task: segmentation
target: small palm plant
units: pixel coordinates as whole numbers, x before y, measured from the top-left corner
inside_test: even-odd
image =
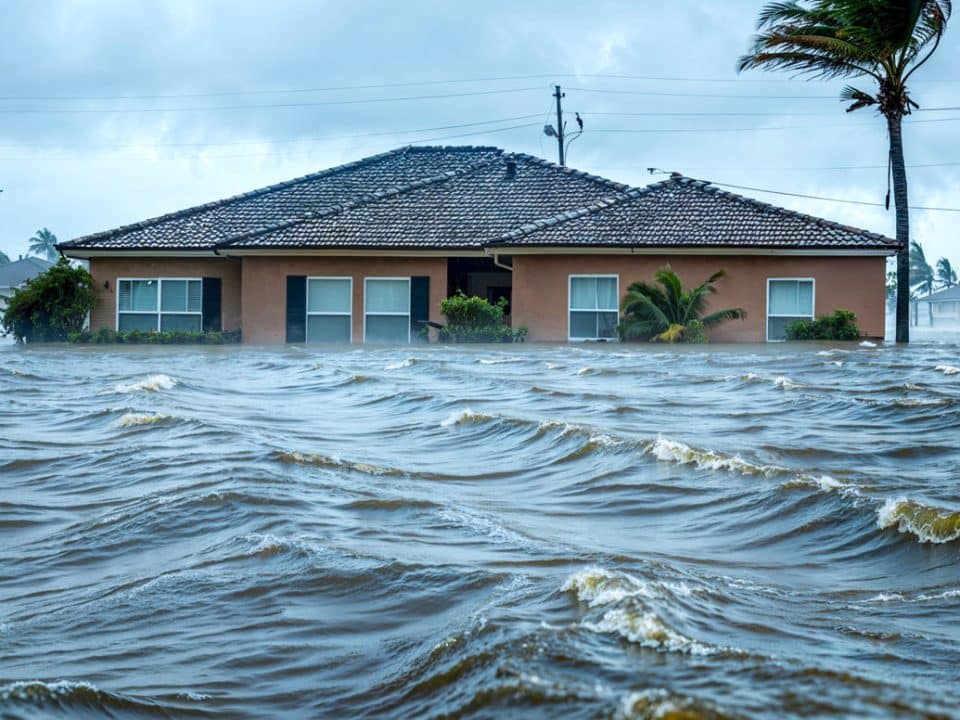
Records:
[[[623,317],[617,328],[621,340],[649,340],[657,342],[707,342],[706,330],[729,320],[746,318],[746,312],[741,307],[716,311],[705,315],[709,296],[716,293],[715,282],[726,274],[723,269],[715,273],[697,287],[684,292],[679,276],[668,265],[656,272],[654,278],[660,287],[642,282],[636,282],[630,285],[621,305]]]

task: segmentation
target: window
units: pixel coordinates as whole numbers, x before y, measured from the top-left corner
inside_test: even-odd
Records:
[[[410,299],[411,295],[409,278],[366,278],[365,283],[365,341],[372,343],[410,343]]]
[[[148,279],[117,279],[117,331],[139,330],[144,331],[181,331],[198,332],[202,331],[202,280],[193,278],[177,279],[152,278]]]
[[[307,279],[307,294],[306,301],[307,309],[306,342],[350,343],[352,339],[352,277],[313,277]]]
[[[618,275],[605,276],[571,275],[569,279],[569,340],[588,340],[615,339],[619,314],[618,309]]]
[[[786,339],[786,327],[799,320],[814,319],[814,279],[799,279],[768,279],[767,326],[767,341],[781,341]]]

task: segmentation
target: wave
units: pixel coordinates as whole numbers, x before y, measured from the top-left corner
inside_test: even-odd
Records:
[[[932,594],[928,593],[921,593],[913,596],[909,596],[899,592],[885,593],[880,593],[863,601],[862,604],[877,604],[917,602],[928,602],[940,600],[949,600],[960,599],[960,588],[957,588]]]
[[[118,419],[116,424],[120,427],[130,427],[168,423],[179,419],[171,415],[159,414],[135,413],[126,413]]]
[[[319,454],[303,453],[296,451],[290,452],[274,451],[271,456],[276,460],[283,463],[306,465],[324,468],[355,471],[364,474],[379,476],[402,476],[406,474],[398,469],[360,462],[354,462],[336,457]]]
[[[35,681],[19,681],[0,687],[0,703],[22,703],[28,705],[32,712],[50,705],[64,711],[87,712],[94,710],[112,718],[115,711],[134,711],[166,717],[170,716],[166,709],[155,703],[137,700],[101,690],[91,683],[83,681],[68,681],[64,680],[49,682]]]
[[[784,390],[798,389],[804,387],[804,385],[795,381],[788,377],[784,376],[778,376],[773,381],[774,386]]]
[[[945,365],[937,365],[935,368],[936,371],[941,372],[946,375],[955,375],[960,374],[960,368],[943,364]]]
[[[403,360],[391,363],[385,366],[384,370],[397,370],[412,367],[417,361],[414,357],[409,357]]]
[[[110,392],[121,394],[127,394],[139,392],[153,392],[172,389],[178,384],[176,380],[164,374],[153,374],[135,383],[123,384],[123,383],[115,385]]]
[[[953,512],[927,506],[917,501],[902,497],[895,499],[888,499],[877,512],[877,526],[882,529],[896,527],[899,532],[912,534],[922,543],[944,544],[960,539],[960,512]]]
[[[711,655],[719,653],[740,653],[735,649],[713,646],[690,638],[675,630],[653,609],[651,600],[670,601],[674,594],[665,583],[648,583],[626,573],[611,571],[598,567],[589,567],[570,576],[561,587],[561,591],[574,593],[578,601],[603,611],[597,619],[586,618],[580,623],[585,629],[604,634],[616,634],[631,642],[657,650],[697,655]]]
[[[828,475],[816,476],[803,475],[792,479],[783,483],[780,488],[787,489],[813,488],[825,493],[836,492],[848,496],[862,496],[861,488],[855,484],[845,483],[834,478]]]
[[[877,347],[877,343],[872,342],[868,341],[863,341],[860,343],[860,347],[867,348],[875,348]]]
[[[496,419],[495,416],[487,413],[475,411],[470,408],[464,408],[457,411],[451,412],[440,424],[441,427],[446,428],[475,423],[481,423],[490,421]]]
[[[719,470],[728,471],[749,476],[754,475],[771,476],[787,472],[785,468],[774,466],[756,464],[745,460],[737,455],[729,456],[720,454],[710,450],[699,450],[679,441],[671,440],[658,435],[657,439],[645,445],[645,452],[662,461],[666,461],[681,465],[693,465],[700,469]]]
[[[483,359],[478,359],[476,362],[480,364],[487,365],[512,364],[519,362],[523,362],[523,359],[518,357],[505,357],[507,358]]]
[[[662,688],[653,688],[647,690],[629,693],[622,698],[620,706],[620,717],[630,720],[728,720],[733,716],[728,715],[712,704],[700,701],[690,697],[676,694]]]

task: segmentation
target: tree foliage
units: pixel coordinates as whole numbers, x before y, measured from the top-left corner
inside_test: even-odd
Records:
[[[957,272],[953,269],[950,261],[945,257],[938,259],[936,269],[938,281],[942,283],[945,288],[950,288],[958,284]]]
[[[926,260],[924,250],[919,242],[913,241],[911,244],[910,267],[910,286],[923,295],[933,294],[934,289],[935,274],[932,267]]]
[[[85,269],[71,266],[67,259],[61,259],[57,264],[38,276],[26,282],[23,287],[16,289],[10,298],[2,319],[3,327],[21,342],[64,341],[69,334],[81,331],[86,320],[88,312],[95,306],[96,300],[93,279]]]
[[[36,232],[34,236],[30,238],[29,252],[37,256],[52,262],[56,261],[59,255],[56,246],[58,242],[56,235],[51,232],[48,228],[42,228]]]
[[[630,285],[621,305],[623,317],[617,328],[621,340],[649,340],[665,342],[707,342],[707,330],[729,320],[746,318],[746,312],[741,308],[725,309],[706,314],[709,296],[716,293],[715,282],[726,274],[722,269],[696,287],[684,292],[679,276],[667,265],[654,274],[655,284],[636,282]]]
[[[758,29],[752,50],[740,59],[738,66],[741,71],[751,69],[782,70],[821,79],[856,78],[868,80],[869,86],[848,86],[841,92],[841,100],[848,102],[848,112],[868,107],[875,107],[887,120],[897,222],[897,239],[901,247],[898,257],[897,313],[897,340],[902,343],[909,339],[910,256],[909,205],[905,164],[902,141],[902,119],[918,106],[909,93],[908,82],[916,71],[926,63],[939,46],[952,11],[952,0],[784,0],[767,4],[759,14]]]

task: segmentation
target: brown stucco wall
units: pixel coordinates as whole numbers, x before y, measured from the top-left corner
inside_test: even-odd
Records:
[[[815,312],[817,316],[829,314],[839,307],[856,313],[859,325],[867,336],[883,338],[885,305],[885,257],[732,256],[634,255],[518,255],[513,257],[513,325],[529,328],[529,341],[566,341],[568,337],[568,276],[572,274],[610,274],[619,276],[619,292],[622,297],[630,283],[640,280],[649,282],[657,269],[668,263],[678,273],[685,287],[697,285],[719,269],[726,269],[727,275],[717,283],[718,293],[710,300],[713,308],[743,307],[747,312],[747,320],[729,322],[714,330],[710,339],[719,342],[765,342],[767,278],[815,278]]]
[[[117,278],[125,277],[140,278],[163,277],[169,278],[186,277],[219,277],[222,281],[222,326],[224,331],[233,331],[241,328],[241,265],[239,261],[220,258],[131,257],[127,258],[91,258],[90,271],[94,279],[99,299],[98,303],[91,314],[91,329],[96,330],[102,327],[116,328],[116,298]],[[104,288],[104,281],[109,281],[109,288]]]
[[[286,325],[286,276],[291,275],[353,277],[353,343],[361,343],[363,339],[364,278],[430,276],[430,320],[440,321],[440,303],[447,295],[447,258],[418,257],[311,257],[307,256],[273,257],[248,256],[243,258],[242,288],[243,332],[244,342],[259,344],[285,343]]]

